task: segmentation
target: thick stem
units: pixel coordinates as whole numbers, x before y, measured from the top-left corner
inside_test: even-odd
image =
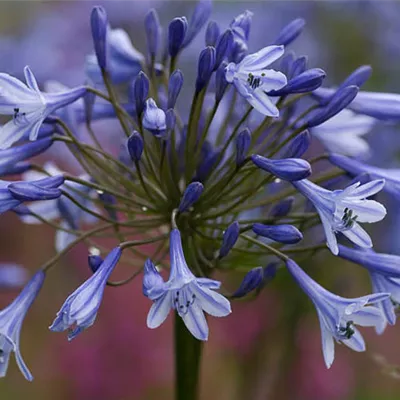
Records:
[[[175,385],[176,389],[175,396],[175,400],[197,400],[199,397],[199,392],[198,388],[200,364],[202,348],[202,342],[193,337],[186,327],[181,317],[175,312],[175,323],[174,327],[175,343],[175,361],[176,381]]]

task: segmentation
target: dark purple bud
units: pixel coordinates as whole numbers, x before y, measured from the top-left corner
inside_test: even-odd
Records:
[[[220,259],[226,256],[233,247],[238,239],[240,232],[240,228],[239,223],[236,221],[231,224],[230,224],[226,230],[223,235],[223,239],[221,247],[219,251],[219,257]]]
[[[231,29],[225,31],[223,35],[221,35],[217,42],[216,49],[216,58],[215,65],[214,69],[217,69],[220,65],[224,59],[226,57],[229,55],[233,41],[233,33]]]
[[[275,263],[273,262],[269,264],[264,268],[263,285],[265,285],[271,281],[275,278],[278,266],[278,263]]]
[[[200,53],[198,64],[198,73],[196,81],[196,91],[199,92],[206,86],[211,76],[215,66],[215,62],[216,56],[214,47],[208,47]]]
[[[135,131],[133,131],[133,132],[130,136],[127,141],[127,146],[129,154],[133,162],[139,162],[141,158],[144,148],[144,142],[142,137],[139,132]]]
[[[172,58],[176,57],[180,50],[183,44],[188,25],[185,17],[181,17],[177,18],[174,18],[169,25],[168,32],[168,48],[171,59]]]
[[[136,110],[136,114],[139,119],[143,112],[145,107],[146,101],[149,91],[149,80],[145,73],[142,70],[137,76],[133,84],[133,91],[134,99]]]
[[[92,35],[94,46],[95,53],[97,58],[98,64],[102,69],[106,69],[106,60],[107,46],[106,41],[107,37],[108,21],[107,14],[104,8],[100,6],[96,6],[92,9],[91,16],[91,27]]]
[[[251,158],[254,164],[258,167],[272,174],[281,179],[289,181],[295,181],[304,179],[311,174],[311,168],[310,164],[306,161],[301,159],[295,158],[291,158],[276,160],[269,159],[258,155],[252,155]]]
[[[215,47],[215,46],[220,35],[220,29],[218,23],[214,21],[210,21],[207,26],[205,37],[205,42],[206,46],[211,46]]]
[[[221,100],[228,84],[225,77],[225,69],[228,63],[224,62],[223,62],[216,71],[215,82],[216,89],[215,90],[215,99],[218,104]]]
[[[89,255],[88,258],[88,264],[92,272],[95,273],[101,265],[103,263],[103,259],[101,256],[95,255]]]
[[[266,225],[258,223],[254,224],[252,229],[256,234],[281,243],[288,244],[293,244],[297,243],[303,239],[302,233],[295,227],[291,225]]]
[[[238,298],[243,297],[252,291],[258,288],[262,285],[264,276],[264,271],[262,267],[256,267],[249,271],[245,276],[238,289],[234,293],[231,297]]]
[[[236,141],[236,162],[237,166],[239,166],[243,163],[245,159],[251,143],[251,135],[249,129],[246,128],[238,134]]]
[[[161,32],[161,27],[158,16],[157,12],[152,8],[146,15],[144,20],[145,24],[145,28],[147,43],[148,53],[153,60],[156,56],[159,44]]]
[[[281,89],[274,91],[268,92],[268,95],[275,96],[280,96],[288,94],[299,93],[305,93],[310,92],[320,87],[326,75],[322,69],[317,68],[313,69],[310,69],[302,73],[289,81],[286,86]]]
[[[307,56],[302,56],[298,58],[293,62],[293,63],[290,74],[290,79],[294,78],[304,72],[305,72],[306,68],[307,68],[308,58]]]
[[[168,97],[167,108],[169,108],[173,109],[175,106],[177,99],[182,87],[183,83],[183,75],[182,73],[179,69],[174,71],[171,75],[169,79],[168,88]]]
[[[337,114],[349,105],[357,95],[359,90],[358,86],[349,86],[337,91],[329,102],[325,107],[322,107],[316,115],[308,121],[308,127],[314,127],[319,125],[328,120]]]
[[[305,20],[301,18],[299,18],[292,21],[282,29],[282,30],[278,36],[274,43],[276,45],[282,45],[286,46],[293,42],[301,33],[302,32],[305,25]]]
[[[288,215],[292,208],[294,201],[294,197],[290,196],[280,201],[280,202],[273,206],[269,213],[269,216],[274,217],[283,217],[287,215]]]
[[[306,152],[310,145],[311,141],[311,135],[310,135],[308,130],[305,130],[296,136],[289,144],[288,149],[284,154],[285,158],[287,157],[290,158],[299,158]]]
[[[198,200],[202,193],[204,189],[203,185],[199,182],[192,182],[186,188],[182,198],[178,209],[180,213],[186,211]]]
[[[197,4],[195,9],[189,21],[188,26],[187,32],[184,39],[183,47],[188,46],[197,35],[201,29],[205,24],[209,18],[211,14],[212,8],[212,4],[211,0],[200,0]]]

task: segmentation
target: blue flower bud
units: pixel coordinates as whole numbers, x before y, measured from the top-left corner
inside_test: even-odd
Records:
[[[141,158],[144,148],[144,142],[142,136],[137,131],[133,131],[133,132],[129,137],[127,141],[127,146],[129,154],[133,162],[139,162]]]
[[[175,106],[177,99],[182,87],[183,83],[183,75],[182,73],[179,69],[174,71],[171,75],[169,79],[168,88],[168,97],[167,108],[172,110]]]
[[[249,129],[246,128],[238,134],[236,141],[236,162],[237,166],[239,166],[243,163],[245,159],[251,143],[251,135]]]
[[[231,31],[230,29],[225,31],[223,35],[221,35],[217,42],[216,49],[216,58],[215,65],[214,69],[217,69],[220,65],[224,58],[229,55],[231,48],[234,39],[232,29]]]
[[[93,109],[96,98],[96,94],[92,92],[88,91],[83,97],[84,105],[84,116],[86,124],[90,124],[92,120],[93,113]]]
[[[262,267],[257,267],[250,270],[245,276],[238,289],[234,293],[231,297],[238,298],[243,297],[252,291],[258,288],[262,285],[264,276],[264,271]]]
[[[269,264],[264,268],[263,285],[264,285],[268,283],[275,278],[278,266],[278,263],[273,262]]]
[[[208,178],[210,172],[214,167],[220,156],[220,149],[213,149],[211,143],[205,142],[202,148],[201,153],[201,159],[198,166],[194,180],[198,181],[203,182]]]
[[[171,58],[176,57],[180,50],[184,41],[188,25],[185,17],[180,17],[178,18],[174,18],[169,25],[168,32],[168,50]]]
[[[29,168],[30,164],[20,164],[20,162],[32,157],[40,154],[47,150],[51,146],[54,141],[50,138],[44,138],[38,140],[21,145],[22,146],[12,147],[4,150],[0,150],[0,175],[5,175],[12,174],[17,169],[23,169]]]
[[[162,294],[162,289],[164,286],[164,282],[161,276],[154,265],[150,259],[147,259],[144,266],[143,283],[142,290],[145,297],[152,298],[157,298],[159,294]]]
[[[211,0],[200,0],[197,4],[193,13],[189,21],[188,26],[187,32],[184,39],[183,47],[188,46],[196,36],[205,24],[209,18],[211,14],[212,8],[212,4]]]
[[[104,261],[102,257],[97,255],[89,255],[88,258],[88,264],[92,272],[95,273]]]
[[[14,198],[20,201],[27,201],[44,200],[55,199],[61,196],[61,190],[57,188],[64,182],[64,177],[60,175],[31,182],[20,181],[11,183],[8,187],[9,192],[11,193]]]
[[[348,106],[354,99],[357,96],[359,88],[356,86],[349,86],[337,91],[336,92],[328,104],[324,107],[315,115],[308,122],[308,127],[314,127],[319,125],[328,120],[335,115]]]
[[[220,259],[226,256],[233,247],[238,239],[240,232],[240,228],[239,223],[236,221],[231,224],[230,224],[226,230],[223,235],[223,239],[221,247],[219,251],[219,257]]]
[[[302,233],[295,227],[291,225],[266,225],[258,223],[255,223],[252,228],[256,234],[284,244],[293,244],[297,243],[303,239]]]
[[[171,132],[175,129],[176,121],[176,115],[174,109],[168,109],[166,113],[166,137],[168,137]]]
[[[340,85],[337,90],[340,90],[353,85],[360,87],[368,80],[371,75],[372,71],[372,67],[368,65],[363,65],[365,66],[361,66],[351,73]]]
[[[166,117],[165,112],[161,109],[157,107],[157,105],[153,99],[149,98],[146,102],[145,110],[143,114],[143,118],[142,123],[144,128],[148,130],[156,136],[163,136],[167,127],[166,126]]]
[[[290,196],[280,201],[280,202],[273,206],[269,213],[269,216],[274,217],[283,217],[287,215],[288,215],[292,208],[294,201],[294,197]]]
[[[291,76],[291,74],[293,69],[293,65],[296,59],[296,55],[293,51],[289,51],[283,55],[280,62],[280,70],[283,74],[287,76],[288,80]]]
[[[295,77],[288,82],[286,86],[281,89],[275,91],[271,91],[266,94],[274,96],[280,96],[288,94],[299,93],[305,93],[310,92],[320,87],[326,75],[326,73],[322,69],[316,68],[314,69],[310,69],[306,71]]]
[[[211,76],[215,66],[216,55],[214,47],[208,47],[200,53],[198,64],[198,72],[196,82],[196,91],[199,92],[205,87],[209,80]]]
[[[217,41],[220,35],[220,29],[218,24],[214,21],[210,21],[207,26],[205,37],[205,42],[206,46],[211,46],[215,47]]]
[[[179,208],[178,208],[180,213],[181,213],[187,210],[198,200],[202,193],[204,189],[203,185],[199,182],[192,182],[186,188],[180,203]]]
[[[161,31],[161,27],[158,16],[157,12],[152,8],[146,15],[144,20],[147,43],[148,52],[151,58],[154,59],[157,52],[160,39]]]
[[[290,73],[288,79],[290,76],[290,79],[294,78],[304,72],[305,72],[306,68],[307,68],[308,58],[307,56],[302,56],[293,61]]]
[[[276,45],[282,45],[286,46],[293,42],[301,33],[303,31],[305,24],[305,20],[301,18],[297,18],[284,27],[278,36],[274,43]]]
[[[311,141],[311,135],[310,135],[308,130],[305,130],[296,136],[293,140],[289,142],[288,150],[284,153],[285,157],[292,158],[299,158],[306,152],[310,145]]]
[[[104,192],[99,194],[99,198],[103,204],[104,208],[107,212],[108,215],[110,219],[114,221],[118,221],[117,213],[115,208],[114,207],[117,203],[115,196],[112,195],[108,193]]]
[[[290,158],[278,160],[274,160],[270,159],[257,155],[253,155],[251,158],[254,164],[258,167],[272,174],[281,179],[289,181],[295,181],[304,179],[311,174],[311,168],[310,164],[306,161],[301,159],[294,158]]]
[[[216,72],[215,81],[215,99],[218,104],[221,100],[228,84],[225,77],[225,69],[228,64],[224,61],[217,70]]]
[[[134,80],[133,86],[134,104],[135,102],[136,114],[139,119],[143,112],[146,102],[147,97],[149,92],[149,80],[145,73],[141,71]]]
[[[92,9],[91,16],[91,27],[92,35],[94,46],[95,53],[97,58],[98,64],[102,69],[106,69],[106,60],[107,46],[106,42],[108,25],[108,19],[107,14],[104,8],[100,6],[96,6]]]

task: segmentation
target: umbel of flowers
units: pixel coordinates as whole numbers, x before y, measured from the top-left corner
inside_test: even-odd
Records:
[[[373,241],[363,226],[384,219],[387,210],[375,197],[382,189],[399,199],[400,177],[397,170],[387,170],[359,161],[370,150],[362,135],[380,121],[400,120],[400,95],[360,91],[372,68],[363,65],[334,89],[321,87],[326,73],[318,68],[308,68],[306,59],[286,50],[301,33],[306,23],[300,18],[291,22],[270,42],[253,54],[247,50],[253,14],[247,10],[226,26],[207,21],[211,13],[211,2],[200,0],[190,18],[177,17],[163,27],[155,10],[150,10],[143,21],[148,47],[135,43],[142,51],[136,50],[126,32],[109,24],[105,9],[95,6],[90,17],[94,51],[86,58],[87,85],[48,92],[41,89],[29,67],[25,67],[25,83],[6,73],[0,73],[0,113],[11,117],[0,129],[0,174],[6,179],[1,181],[0,212],[15,212],[24,224],[47,224],[55,228],[55,256],[39,268],[14,302],[0,313],[0,374],[5,376],[11,353],[15,354],[20,370],[29,381],[33,378],[21,357],[19,341],[23,320],[51,269],[74,246],[82,242],[98,253],[89,255],[88,279],[65,300],[49,329],[55,332],[66,331],[70,341],[94,324],[107,285],[115,288],[129,283],[140,274],[143,280],[143,294],[151,301],[146,326],[155,330],[173,313],[177,335],[194,335],[191,340],[179,341],[175,352],[184,351],[179,342],[197,346],[209,338],[208,317],[225,317],[231,313],[231,300],[263,288],[277,273],[290,275],[315,306],[321,326],[322,348],[327,368],[334,362],[334,342],[342,343],[356,351],[365,351],[365,343],[357,326],[374,326],[379,334],[396,320],[395,309],[400,301],[400,257],[372,251]],[[333,254],[367,267],[373,282],[368,294],[355,298],[340,297],[319,285],[298,264],[307,269],[307,260],[317,252],[329,249]],[[196,79],[192,81],[179,68],[180,56],[202,30],[205,26],[205,45],[198,55]],[[57,153],[51,153],[52,162],[40,165],[31,161],[34,156],[47,154],[57,145],[74,156],[82,171],[78,177],[56,167]],[[231,293],[221,289],[217,270],[236,271],[245,253],[247,273],[239,289]],[[115,118],[124,132],[109,132],[117,149],[105,145],[91,123],[102,118]],[[133,264],[132,275],[117,283],[111,279],[113,271],[122,263]],[[313,139],[323,143],[326,153],[302,159]],[[312,167],[325,158],[333,167],[313,174]],[[191,99],[182,99],[180,93],[184,84],[193,91]],[[87,139],[80,134],[80,125],[85,125],[90,135]],[[183,102],[190,103],[190,113],[179,111]],[[98,243],[106,234],[110,248]]]

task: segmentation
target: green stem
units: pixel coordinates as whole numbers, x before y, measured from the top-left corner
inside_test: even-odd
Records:
[[[175,312],[174,337],[175,335],[175,359],[176,381],[176,387],[175,400],[197,400],[199,392],[198,388],[199,374],[202,346],[202,342],[193,337],[186,327],[181,317]]]

